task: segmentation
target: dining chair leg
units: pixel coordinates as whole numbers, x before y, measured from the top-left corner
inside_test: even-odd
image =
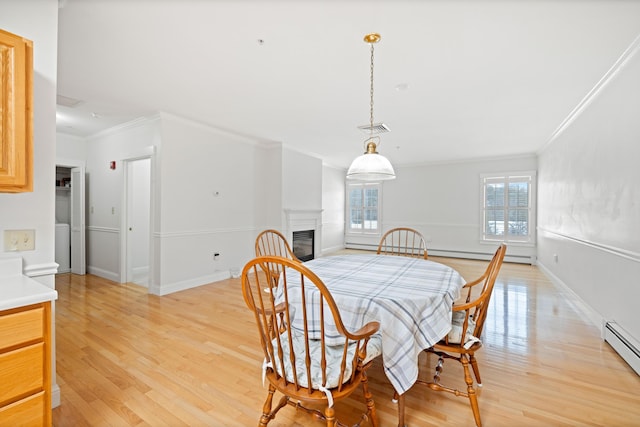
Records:
[[[269,384],[269,389],[267,398],[263,406],[263,413],[261,417],[259,422],[258,427],[266,427],[271,418],[271,414],[272,402],[274,394],[276,390],[273,385]]]
[[[466,356],[464,354],[460,359],[463,366],[464,370],[465,383],[467,384],[467,392],[475,421],[477,427],[482,427],[477,396],[475,389],[473,386],[473,381],[469,367],[469,362]]]
[[[370,421],[373,427],[377,427],[379,426],[375,404],[372,394],[369,389],[368,384],[368,378],[365,371],[362,377],[361,381],[363,389],[363,393],[366,403],[368,409],[368,413],[370,418]]]
[[[479,370],[478,364],[474,354],[470,354],[470,361],[476,380],[476,384],[480,387],[482,387],[482,383]]]
[[[327,426],[328,427],[335,427],[336,425],[335,411],[333,407],[328,406],[325,410],[325,415]]]

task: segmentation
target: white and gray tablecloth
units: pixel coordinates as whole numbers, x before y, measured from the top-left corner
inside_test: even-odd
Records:
[[[337,304],[344,324],[352,333],[370,321],[379,321],[382,341],[382,354],[385,373],[397,392],[403,394],[414,384],[418,376],[418,357],[421,351],[433,345],[451,330],[451,304],[456,300],[465,281],[455,270],[442,264],[423,259],[398,256],[363,254],[350,254],[317,258],[303,264],[318,276],[328,288]],[[294,274],[287,277],[288,287],[299,285],[299,276]],[[312,303],[319,293],[315,290],[306,292],[307,304]],[[291,325],[297,329],[302,327],[301,319],[294,318]],[[290,300],[291,305],[301,304],[300,300]],[[334,330],[332,335],[337,338],[338,334]],[[311,328],[320,329],[317,325]]]

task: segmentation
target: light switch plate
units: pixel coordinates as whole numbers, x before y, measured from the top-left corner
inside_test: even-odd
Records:
[[[35,250],[35,230],[31,229],[26,229],[24,230],[4,230],[4,248],[5,252]]]

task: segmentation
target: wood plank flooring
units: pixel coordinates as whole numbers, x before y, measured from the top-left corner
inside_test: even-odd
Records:
[[[56,304],[57,380],[61,390],[61,405],[53,411],[53,426],[256,426],[267,393],[261,382],[261,357],[253,318],[242,298],[239,279],[231,279],[161,297],[147,294],[147,289],[133,284],[117,284],[95,276],[64,274],[56,276],[56,288],[59,294]],[[477,353],[484,385],[479,391],[480,410],[484,426],[640,426],[640,377],[600,338],[598,328],[583,320],[570,301],[534,266],[505,263],[498,278],[483,338],[484,348]],[[406,394],[406,420],[409,426],[474,426],[473,416],[467,400],[416,385]],[[378,359],[369,373],[381,426],[397,426],[397,406],[391,402],[393,391]],[[270,427],[320,426],[324,424],[291,407],[282,409]],[[479,276],[487,262],[433,257],[429,259],[451,265],[469,280]],[[363,406],[359,393],[335,407],[339,417],[355,423],[353,412]],[[462,385],[462,372],[457,363],[447,360],[442,379]],[[421,355],[421,376],[432,377],[435,358]]]

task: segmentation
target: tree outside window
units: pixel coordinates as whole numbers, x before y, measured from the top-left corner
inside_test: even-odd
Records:
[[[370,233],[379,232],[379,205],[380,183],[353,183],[348,185],[348,197],[349,205],[347,210],[348,214],[348,224],[349,232],[353,232]]]
[[[492,175],[481,175],[481,181],[483,198],[482,203],[482,240],[489,241],[517,242],[534,243],[535,217],[535,172],[525,172],[512,174]]]

